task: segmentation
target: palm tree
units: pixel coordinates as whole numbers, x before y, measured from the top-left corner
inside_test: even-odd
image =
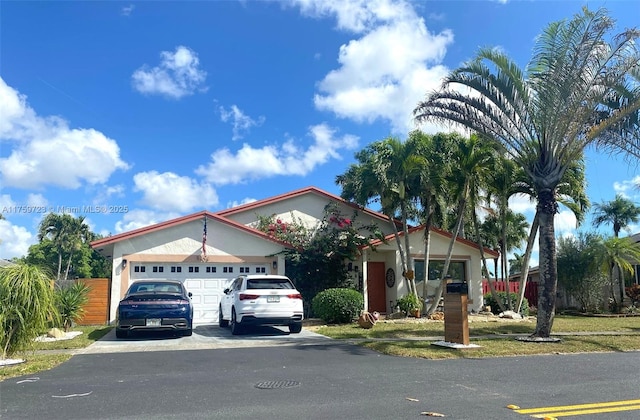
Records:
[[[524,258],[524,254],[520,254],[515,252],[514,251],[513,258],[509,259],[509,265],[510,263],[509,271],[509,275],[517,274],[521,272],[523,267]]]
[[[610,290],[613,292],[615,277],[616,277],[615,268],[618,267],[623,277],[625,272],[632,274],[634,273],[634,267],[633,262],[640,262],[640,244],[634,242],[628,237],[622,238],[612,237],[602,241],[600,248],[601,251],[599,261],[602,272],[609,278]],[[613,306],[618,307],[618,302],[614,293],[611,293],[611,297]],[[619,281],[623,284],[623,278]]]
[[[352,164],[345,173],[336,177],[336,183],[342,187],[341,197],[354,202],[365,207],[371,200],[379,200],[384,214],[388,217],[389,221],[393,228],[403,270],[403,275],[408,281],[410,292],[417,296],[415,284],[414,266],[409,247],[408,221],[415,213],[415,195],[411,187],[415,184],[414,179],[418,176],[423,160],[416,152],[414,142],[403,142],[395,138],[388,138],[372,143],[356,154],[357,164]],[[397,230],[395,215],[399,210],[404,237],[404,246]]]
[[[470,208],[474,222],[477,227],[477,220],[475,208],[479,202],[479,192],[484,186],[491,163],[495,156],[495,149],[489,144],[481,140],[478,136],[473,135],[469,138],[459,137],[452,154],[450,163],[454,169],[450,172],[447,181],[449,196],[456,199],[456,212],[458,216],[452,234],[440,279],[440,284],[437,289],[435,298],[427,310],[428,314],[432,314],[437,308],[445,286],[444,279],[447,275],[457,237],[461,235],[465,215]],[[482,253],[483,245],[479,244]]]
[[[619,233],[621,229],[626,229],[630,224],[640,222],[640,206],[636,206],[631,200],[624,198],[621,194],[617,194],[614,200],[607,202],[603,202],[600,204],[594,204],[594,216],[593,223],[596,228],[606,223],[611,223],[613,226],[614,237],[619,237]]]
[[[557,190],[567,169],[580,158],[587,146],[614,153],[621,152],[640,158],[639,127],[640,91],[638,83],[640,53],[636,41],[640,36],[640,30],[630,29],[611,36],[615,24],[604,9],[593,12],[585,9],[570,20],[551,23],[536,40],[533,57],[524,72],[499,49],[481,49],[475,59],[450,73],[445,79],[441,90],[432,93],[413,110],[417,122],[433,121],[459,124],[479,133],[485,141],[498,144],[525,172],[535,192],[539,222],[539,248],[541,284],[536,328],[532,336],[546,338],[550,336],[555,310],[557,279],[554,216],[558,212]]]
[[[446,134],[440,133],[433,136],[427,135],[417,130],[410,133],[408,142],[413,142],[417,155],[423,158],[420,166],[418,175],[413,181],[417,184],[413,187],[418,196],[420,204],[420,218],[424,228],[424,264],[422,297],[427,298],[427,285],[429,277],[429,264],[431,240],[431,227],[441,223],[446,212],[446,205],[445,180],[452,170],[450,157],[454,149],[453,145],[460,140],[458,134]]]
[[[60,283],[61,280],[66,280],[70,269],[71,261],[74,252],[76,252],[89,237],[90,233],[88,226],[84,222],[84,217],[80,215],[77,219],[68,214],[49,213],[41,222],[39,228],[39,240],[42,242],[45,238],[51,240],[58,254],[58,261],[57,268],[56,283]],[[67,264],[64,277],[62,275],[62,265],[64,256],[67,256]]]
[[[624,198],[621,194],[617,194],[614,200],[594,205],[594,216],[593,223],[596,228],[605,223],[611,223],[613,227],[614,238],[618,238],[621,229],[626,229],[632,223],[637,223],[640,219],[640,206],[636,206],[631,200]],[[618,267],[617,272],[620,302],[624,299],[624,282]]]

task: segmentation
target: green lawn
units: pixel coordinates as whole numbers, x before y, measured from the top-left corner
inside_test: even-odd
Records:
[[[432,359],[489,357],[587,352],[631,351],[640,349],[640,317],[601,317],[557,316],[551,333],[562,340],[556,343],[537,343],[517,341],[513,335],[526,336],[535,330],[535,318],[519,321],[499,321],[494,317],[470,317],[469,327],[470,343],[482,346],[474,349],[453,349],[431,345],[435,339],[444,337],[444,323],[440,321],[417,321],[413,319],[390,321],[380,321],[371,329],[360,328],[357,324],[324,326],[317,327],[314,331],[332,338],[350,340],[358,344],[385,354]]]

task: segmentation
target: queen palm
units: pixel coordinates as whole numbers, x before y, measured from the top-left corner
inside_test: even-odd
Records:
[[[474,60],[453,71],[444,79],[442,89],[428,95],[425,101],[419,103],[414,112],[417,122],[433,121],[459,124],[477,132],[489,142],[497,143],[525,172],[535,192],[539,222],[539,249],[541,284],[536,328],[532,336],[545,338],[550,336],[555,310],[557,279],[557,265],[555,247],[554,215],[558,212],[557,189],[570,165],[582,157],[583,152],[589,145],[606,152],[626,152],[628,156],[640,157],[639,125],[640,91],[638,84],[640,51],[636,42],[640,35],[638,29],[629,29],[613,35],[614,22],[603,9],[593,12],[586,8],[571,19],[551,23],[536,40],[532,58],[524,71],[499,49],[481,49]]]

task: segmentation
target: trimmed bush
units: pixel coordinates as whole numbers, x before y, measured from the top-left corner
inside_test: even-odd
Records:
[[[500,307],[494,299],[491,293],[486,293],[484,297],[485,304],[491,307],[491,311],[496,315],[500,313]],[[529,305],[528,300],[524,296],[520,312],[521,316],[529,316]],[[495,292],[505,308],[508,308],[507,301],[507,292]],[[510,293],[510,299],[513,307],[517,302],[519,297],[519,293]]]
[[[364,307],[364,299],[362,294],[354,289],[346,288],[333,288],[322,291],[315,296],[312,301],[312,309],[314,314],[325,322],[333,324],[349,323],[359,316]]]

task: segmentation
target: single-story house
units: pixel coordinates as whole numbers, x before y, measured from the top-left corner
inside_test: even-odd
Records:
[[[394,236],[394,227],[385,215],[350,203],[337,196],[313,187],[302,189],[217,212],[203,211],[108,237],[92,242],[91,246],[113,262],[110,291],[109,321],[114,322],[118,303],[132,281],[141,279],[156,278],[180,279],[193,295],[194,311],[194,323],[202,324],[217,322],[219,304],[225,287],[237,275],[254,273],[286,274],[285,259],[280,253],[289,245],[279,241],[255,228],[260,218],[274,215],[283,221],[300,220],[309,227],[315,227],[322,219],[326,205],[333,203],[345,215],[355,214],[362,225],[376,223],[386,237],[386,242],[380,241],[362,249],[359,259],[350,265],[350,272],[365,297],[365,308],[385,313],[392,312],[397,299],[409,292],[408,285],[402,276],[402,267]],[[458,279],[469,283],[469,310],[476,311],[482,307],[481,266],[479,247],[475,243],[458,237],[454,247],[452,269]],[[444,261],[452,234],[438,229],[432,229],[430,265],[436,266],[438,260]],[[411,227],[410,232],[410,253],[416,260],[417,280],[421,279],[420,267],[424,267],[424,227]],[[486,258],[497,258],[497,252],[485,248]],[[431,281],[427,290],[434,290]],[[397,230],[401,226],[395,221]]]

